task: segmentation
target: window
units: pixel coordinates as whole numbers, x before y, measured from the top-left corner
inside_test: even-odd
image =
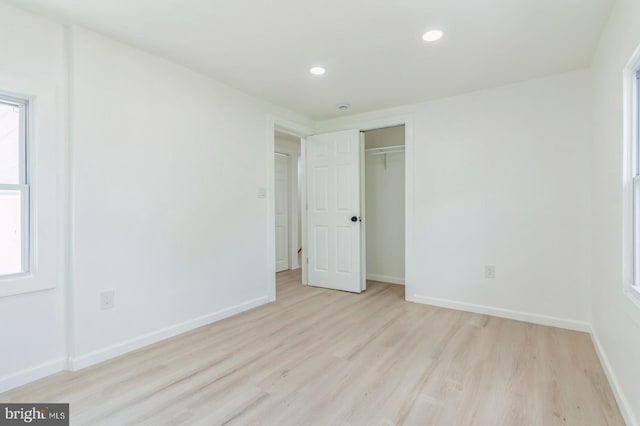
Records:
[[[27,101],[21,99],[0,95],[0,277],[26,273],[29,269],[30,248],[29,239],[30,218],[29,209],[29,188],[27,152]]]
[[[633,100],[631,111],[632,111],[631,117],[632,127],[631,131],[632,145],[631,153],[632,155],[632,176],[633,194],[632,198],[633,208],[633,281],[631,287],[636,290],[640,291],[639,287],[640,283],[640,133],[638,130],[640,123],[640,69],[636,69],[634,73],[634,81],[632,86]]]

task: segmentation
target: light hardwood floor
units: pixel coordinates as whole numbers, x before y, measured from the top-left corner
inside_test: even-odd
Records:
[[[301,286],[299,271],[278,273],[278,301],[75,373],[64,372],[0,395],[1,402],[70,402],[72,425],[182,424],[196,425],[448,425],[620,425],[624,424],[588,334],[405,302],[402,286],[371,282],[367,291],[361,295]]]

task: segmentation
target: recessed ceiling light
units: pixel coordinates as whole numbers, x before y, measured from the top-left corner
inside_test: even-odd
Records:
[[[309,69],[309,72],[314,75],[322,75],[326,73],[326,69],[324,67],[318,66],[314,66]]]
[[[422,39],[427,42],[433,42],[438,40],[442,38],[443,36],[443,31],[439,30],[431,30],[427,32],[426,32],[422,35]]]

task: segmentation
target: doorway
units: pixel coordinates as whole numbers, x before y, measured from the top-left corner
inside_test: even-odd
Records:
[[[300,179],[301,143],[300,137],[276,130],[274,134],[274,205],[275,227],[275,269],[276,273],[288,270],[295,270],[300,268],[300,255],[302,247],[300,189],[299,185]]]

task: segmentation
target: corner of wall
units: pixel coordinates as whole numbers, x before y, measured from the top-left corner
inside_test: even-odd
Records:
[[[606,353],[604,348],[601,343],[596,332],[595,327],[591,324],[590,333],[591,339],[597,354],[599,360],[602,366],[619,408],[627,426],[640,426],[640,422],[632,416],[634,416],[630,403],[623,392],[620,384]]]

